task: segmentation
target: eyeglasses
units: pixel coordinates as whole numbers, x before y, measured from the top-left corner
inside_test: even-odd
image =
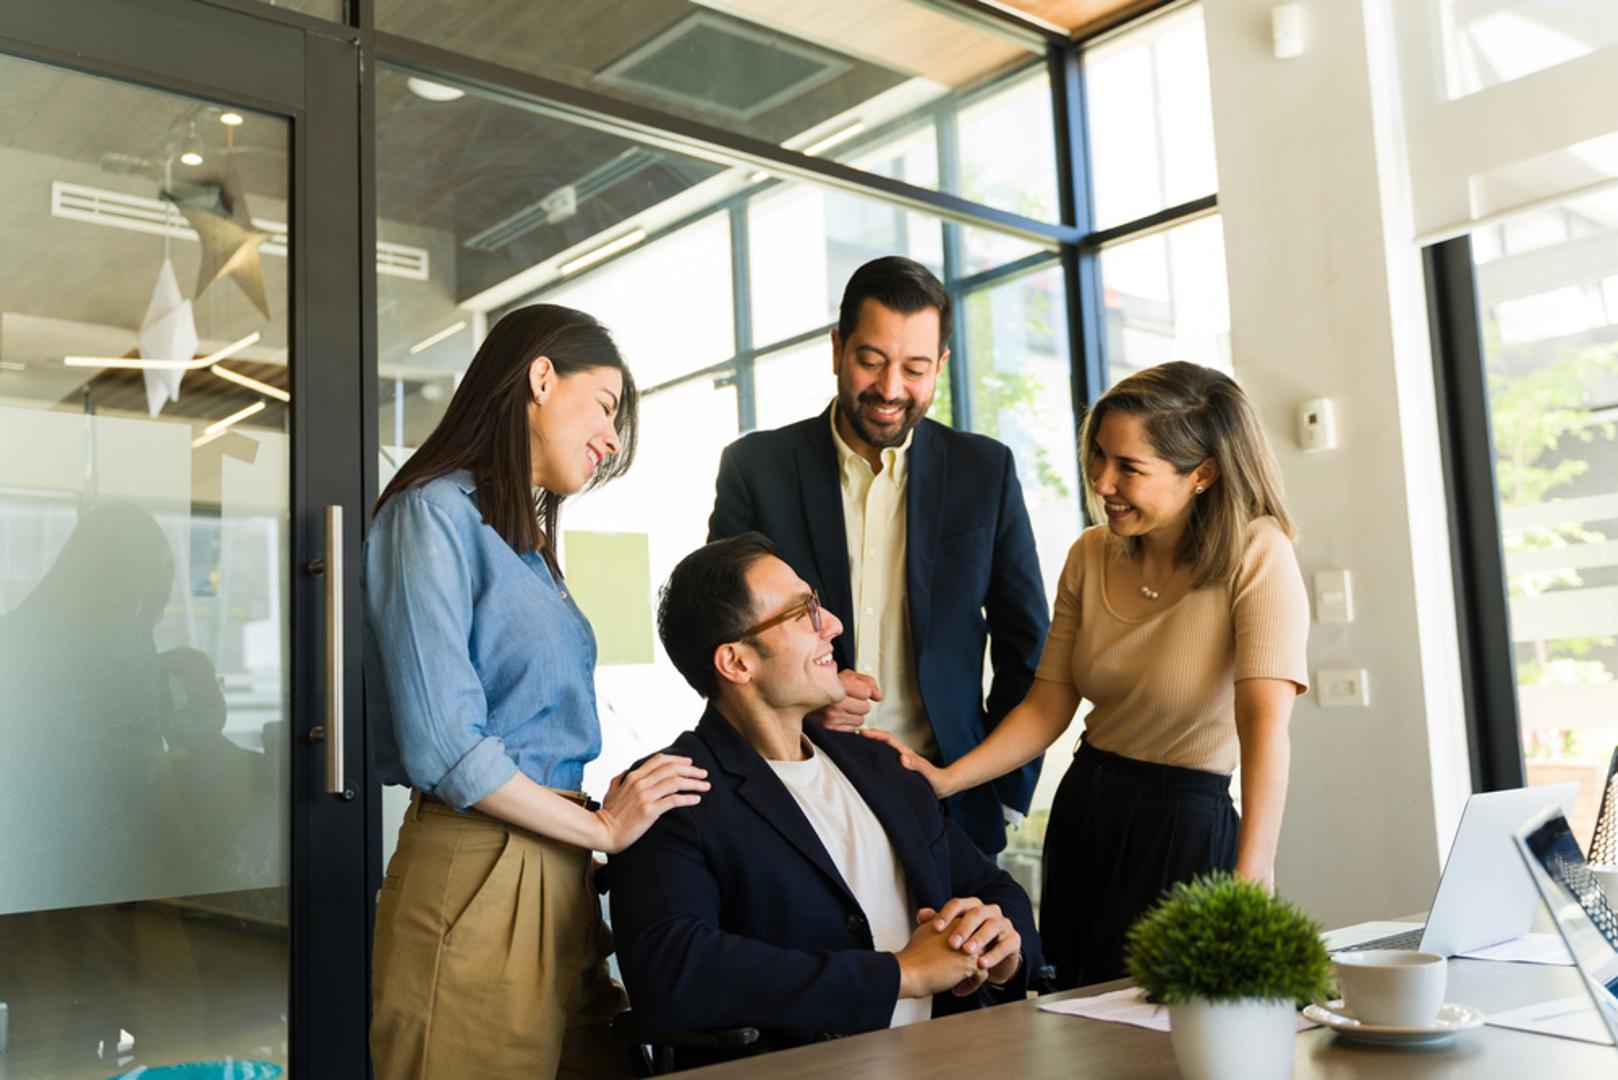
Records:
[[[755,636],[767,630],[805,614],[809,617],[813,630],[817,633],[821,631],[822,625],[821,614],[822,610],[817,591],[812,589],[808,597],[777,615],[743,632],[738,636],[738,640]]]

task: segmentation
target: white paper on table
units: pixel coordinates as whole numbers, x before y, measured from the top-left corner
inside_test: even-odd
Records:
[[[1136,986],[1098,995],[1039,1004],[1041,1010],[1054,1013],[1078,1016],[1107,1022],[1120,1023],[1166,1032],[1170,1029],[1169,1013],[1166,1007],[1147,1002],[1144,991]],[[1297,1030],[1301,1031],[1320,1026],[1298,1015]]]
[[[1573,966],[1574,961],[1560,933],[1544,933],[1534,932],[1484,948],[1456,954],[1458,958],[1492,961]]]
[[[1582,995],[1536,1003],[1528,1006],[1489,1015],[1485,1021],[1489,1025],[1612,1046],[1612,1040],[1588,995]]]

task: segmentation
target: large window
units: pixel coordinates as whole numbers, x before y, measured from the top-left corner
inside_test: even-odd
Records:
[[[1083,51],[1095,226],[1104,234],[1099,249],[1103,346],[1109,384],[1136,370],[1172,360],[1187,360],[1231,372],[1222,226],[1213,208],[1217,183],[1204,29],[1200,5],[1178,7],[1110,36]]]
[[[1060,162],[1047,46],[930,3],[880,0],[835,19],[816,6],[659,0],[611,11],[503,0],[447,23],[425,0],[380,0],[375,6],[381,66],[376,78],[378,239],[398,252],[395,269],[379,278],[380,476],[383,482],[435,424],[488,326],[516,304],[572,304],[600,317],[616,335],[645,394],[642,457],[626,479],[570,502],[564,515],[563,564],[602,641],[598,686],[606,750],[586,778],[592,789],[696,720],[699,704],[668,663],[651,627],[656,590],[679,557],[704,540],[719,453],[741,433],[810,417],[835,393],[829,338],[843,286],[856,266],[883,254],[904,253],[932,268],[949,287],[959,310],[948,378],[940,383],[932,418],[1004,440],[1014,451],[1049,594],[1081,527],[1075,405],[1102,389],[1083,382],[1101,359],[1110,379],[1171,358],[1231,367],[1201,9],[1179,5],[1076,49],[1088,86],[1087,144]],[[1036,896],[1044,817],[1079,725],[1052,754],[1029,821],[1013,838],[1009,859]],[[1099,286],[1079,305],[1061,245],[1078,254],[1079,281]],[[810,157],[834,158],[870,182],[801,166]],[[1073,356],[1077,340],[1100,341],[1103,358]],[[763,145],[807,155],[787,169]],[[1095,208],[1059,226],[1061,205]],[[463,72],[457,53],[494,65]],[[1072,178],[1071,200],[1059,198],[1058,177]],[[1099,325],[1073,326],[1078,311]]]
[[[885,198],[694,157],[469,92],[423,94],[404,72],[384,67],[378,74],[378,240],[413,253],[412,272],[379,277],[380,477],[383,482],[435,425],[488,326],[513,307],[538,302],[575,306],[598,317],[614,333],[643,392],[641,456],[626,478],[568,502],[560,552],[571,586],[596,628],[600,649],[597,686],[605,749],[585,777],[591,790],[696,722],[702,705],[669,663],[652,629],[655,593],[678,559],[705,541],[720,452],[743,432],[815,416],[835,394],[830,336],[844,284],[856,267],[877,256],[903,253],[934,269],[960,299],[962,328],[954,351],[972,392],[953,396],[942,382],[933,417],[995,435],[1014,446],[1051,584],[1078,528],[1066,304],[1058,252],[985,223],[967,226]],[[1055,162],[1047,84],[1041,76],[1015,75],[965,96],[962,107],[863,144],[857,163],[873,173],[925,184],[961,165],[938,149],[964,139],[995,161],[967,170],[974,194],[1015,199],[1031,213],[1054,214],[1051,190],[1038,176]],[[1042,146],[1031,169],[998,159],[1008,137]],[[426,159],[417,152],[423,135],[441,140],[443,152]],[[570,176],[593,177],[554,197]]]
[[[1488,397],[1488,429],[1493,452],[1522,751],[1529,784],[1577,780],[1581,787],[1569,822],[1582,843],[1588,843],[1618,733],[1618,193],[1607,192],[1514,217],[1472,233]]]

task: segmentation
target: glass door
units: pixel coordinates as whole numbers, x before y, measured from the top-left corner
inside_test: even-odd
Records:
[[[95,2],[75,24],[24,3],[0,19],[0,457],[0,1078],[42,1077],[363,1075],[365,935],[362,744],[341,718],[346,670],[343,552],[327,547],[327,505],[354,562],[362,471],[320,487],[305,480],[313,464],[341,468],[345,454],[325,423],[346,405],[316,366],[349,365],[348,415],[359,416],[358,355],[326,355],[312,343],[334,317],[309,301],[311,215],[327,165],[294,165],[332,121],[302,107],[308,81],[333,67],[293,29],[202,4]],[[327,746],[348,750],[349,775],[327,774]],[[233,68],[248,31],[261,55]],[[165,47],[142,40],[168,14]]]

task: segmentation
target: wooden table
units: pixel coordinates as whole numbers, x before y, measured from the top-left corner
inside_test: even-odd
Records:
[[[1142,1028],[1042,1012],[1034,1000],[781,1052],[682,1074],[697,1077],[835,1078],[839,1080],[976,1077],[984,1080],[1095,1077],[1121,1080],[1178,1077],[1168,1034]],[[1484,1025],[1437,1049],[1400,1049],[1365,1046],[1343,1041],[1323,1027],[1297,1036],[1294,1080],[1438,1078],[1558,1080],[1564,1077],[1618,1077],[1618,1049]],[[1451,960],[1447,1000],[1471,1005],[1490,1013],[1583,993],[1576,968]],[[1120,981],[1047,997],[1051,1000],[1095,994],[1128,985]]]

